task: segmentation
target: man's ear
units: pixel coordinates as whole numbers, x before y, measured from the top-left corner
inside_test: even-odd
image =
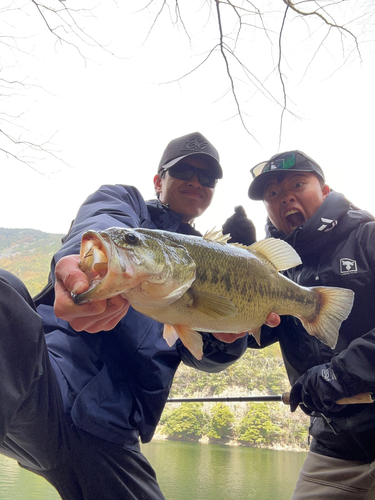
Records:
[[[328,195],[330,191],[329,185],[325,184],[322,189],[323,197],[324,200]]]
[[[162,179],[160,175],[158,174],[157,173],[154,177],[154,186],[156,194],[157,194],[161,193],[161,189]]]

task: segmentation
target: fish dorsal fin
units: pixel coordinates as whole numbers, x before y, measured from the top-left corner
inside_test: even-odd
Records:
[[[222,244],[226,244],[229,239],[231,238],[230,234],[223,235],[222,231],[220,230],[213,229],[211,230],[206,232],[203,237],[205,240],[213,242]]]
[[[277,271],[283,271],[302,264],[302,262],[297,252],[289,244],[282,240],[271,238],[267,239],[261,240],[248,247],[249,250],[259,253],[271,263],[275,267]]]

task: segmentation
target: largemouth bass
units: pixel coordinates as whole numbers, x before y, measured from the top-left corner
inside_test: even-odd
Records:
[[[163,231],[146,229],[111,228],[100,232],[90,230],[83,234],[80,253],[80,268],[87,274],[90,284],[89,290],[73,297],[77,304],[109,298],[121,294],[135,310],[164,324],[164,337],[170,347],[179,338],[198,360],[202,358],[202,338],[198,331],[211,332],[241,333],[249,330],[260,343],[260,329],[270,312],[299,318],[307,332],[332,348],[336,345],[341,324],[348,316],[352,308],[354,292],[348,289],[325,287],[303,288],[278,272],[302,264],[299,256],[291,246],[282,240],[268,239],[257,242],[249,247],[226,243],[229,237],[213,231],[202,237],[191,236]]]

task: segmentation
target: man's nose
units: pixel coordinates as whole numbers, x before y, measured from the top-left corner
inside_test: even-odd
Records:
[[[293,193],[289,192],[290,191],[286,191],[281,193],[281,198],[280,198],[282,203],[285,204],[290,203],[295,201],[295,197],[294,197]]]
[[[198,186],[198,187],[202,186],[198,178],[198,177],[197,173],[194,173],[194,175],[188,182],[188,184],[194,186]]]

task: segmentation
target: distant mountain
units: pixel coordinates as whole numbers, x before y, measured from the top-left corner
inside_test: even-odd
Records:
[[[38,230],[30,229],[16,229],[0,228],[0,268],[10,271],[17,276],[24,282],[32,296],[36,295],[47,283],[51,259],[55,252],[60,248],[63,235],[47,233]]]

